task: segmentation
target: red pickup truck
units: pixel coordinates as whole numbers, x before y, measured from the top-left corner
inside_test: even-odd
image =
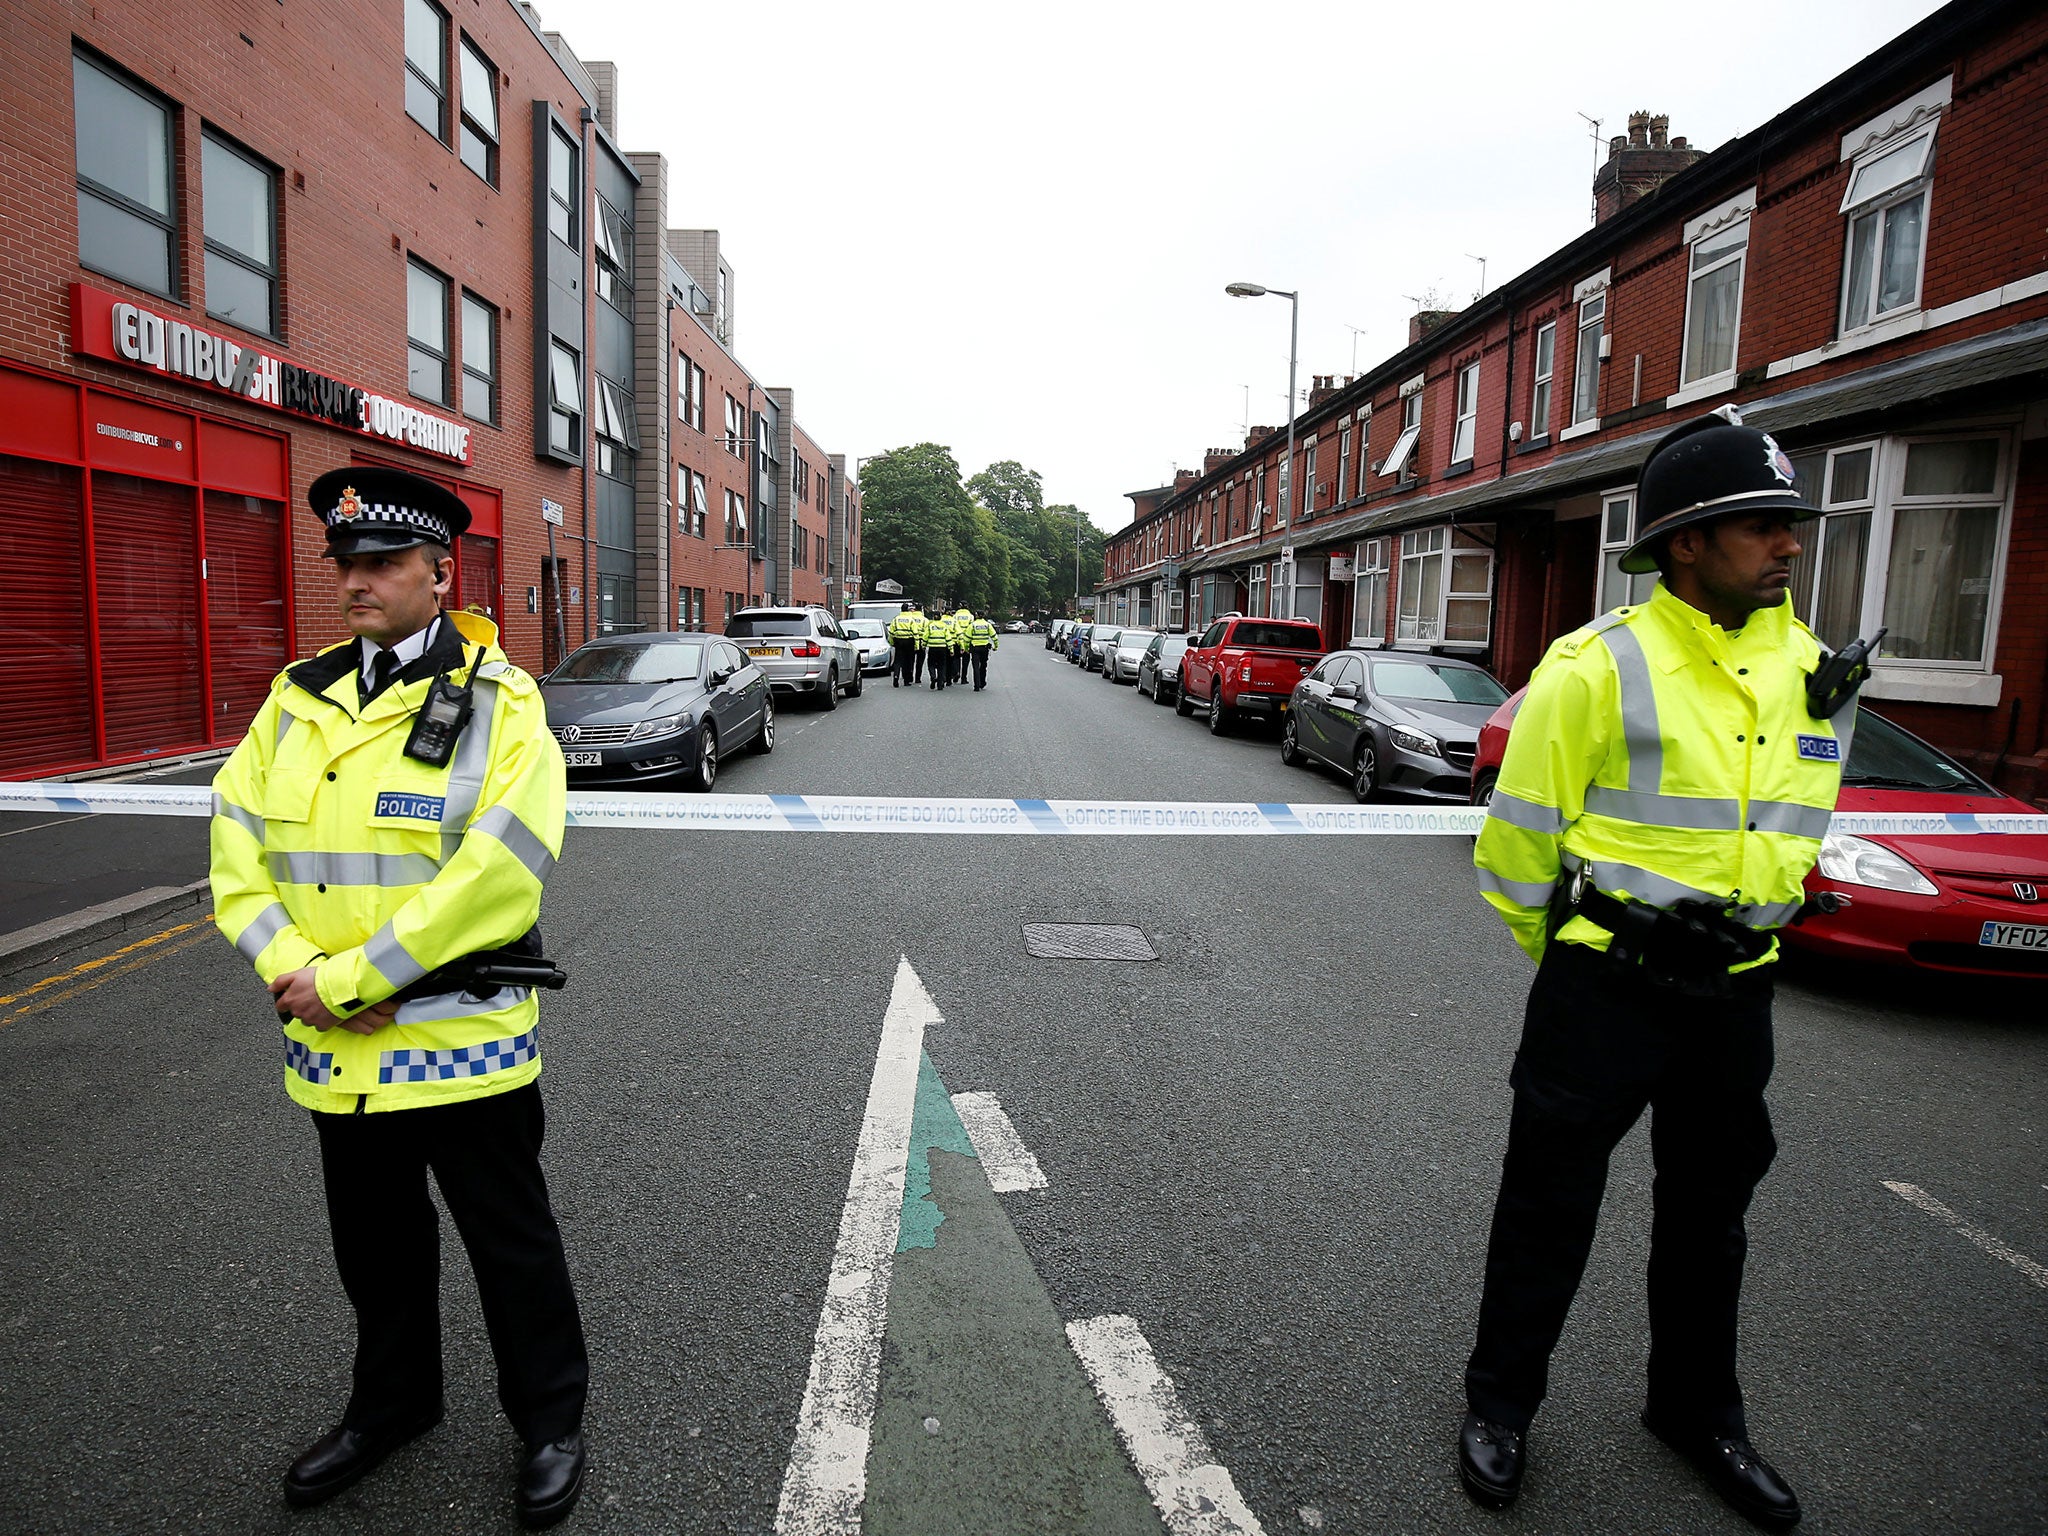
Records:
[[[1278,718],[1284,715],[1296,684],[1326,652],[1318,625],[1304,620],[1231,617],[1216,620],[1184,654],[1175,711],[1185,718],[1206,701],[1211,732],[1225,734],[1240,714]]]

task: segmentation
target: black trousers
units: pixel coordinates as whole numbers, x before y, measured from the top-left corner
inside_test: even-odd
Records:
[[[950,679],[950,658],[951,654],[949,650],[929,649],[927,665],[929,676],[929,686],[933,689],[942,689]]]
[[[581,1427],[589,1370],[579,1313],[539,1159],[546,1117],[537,1082],[508,1092],[455,1104],[373,1114],[315,1113],[337,1269],[358,1321],[353,1388],[343,1423],[372,1433],[414,1422],[438,1409],[442,1393],[438,1217],[426,1183],[430,1167],[472,1263],[497,1370],[500,1403],[523,1442],[531,1448],[565,1437]]]
[[[980,691],[986,686],[989,657],[989,647],[976,646],[971,652],[973,668],[973,684],[976,691]]]
[[[1734,997],[1711,1001],[1678,995],[1580,945],[1552,943],[1528,998],[1523,1035],[1512,1073],[1513,1111],[1489,1246],[1476,1343],[1466,1370],[1467,1401],[1474,1413],[1525,1430],[1547,1392],[1548,1366],[1589,1255],[1612,1150],[1649,1106],[1655,1171],[1647,1299],[1651,1334],[1646,1405],[1652,1415],[1679,1432],[1746,1435],[1736,1363],[1739,1292],[1746,1251],[1745,1212],[1777,1149],[1763,1095],[1773,1066],[1771,965],[1736,976]]]
[[[912,681],[922,681],[927,661],[928,648],[921,646],[915,648],[912,675]]]
[[[907,685],[914,680],[917,651],[914,640],[900,639],[894,642],[893,683]]]

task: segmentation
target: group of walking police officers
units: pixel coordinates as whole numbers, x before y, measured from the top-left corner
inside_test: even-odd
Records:
[[[1754,1524],[1781,1531],[1802,1517],[1797,1495],[1750,1443],[1735,1358],[1747,1207],[1776,1150],[1763,1093],[1771,1072],[1774,930],[1793,919],[1838,790],[1859,679],[1825,653],[1786,602],[1798,520],[1815,516],[1778,444],[1730,415],[1701,417],[1660,442],[1640,474],[1642,530],[1621,568],[1660,573],[1654,594],[1557,640],[1532,679],[1475,855],[1481,889],[1538,967],[1510,1082],[1514,1097],[1455,1454],[1467,1492],[1492,1509],[1516,1499],[1552,1355],[1584,1270],[1613,1148],[1646,1111],[1656,1165],[1644,1422]],[[337,572],[337,606],[352,638],[284,671],[215,784],[212,872],[217,924],[267,984],[281,1029],[284,1085],[314,1121],[340,1288],[356,1327],[351,1392],[339,1423],[291,1463],[282,1492],[299,1506],[328,1500],[442,1418],[439,1245],[429,1172],[472,1260],[506,1414],[523,1445],[514,1506],[529,1526],[561,1520],[582,1490],[588,1362],[572,1280],[541,1167],[537,981],[541,887],[563,845],[565,770],[533,679],[507,660],[487,619],[442,610],[467,509],[440,486],[400,471],[355,468],[321,477],[309,495]],[[890,622],[898,686],[985,678],[996,626],[966,612],[930,617],[912,607]]]
[[[997,625],[963,607],[950,614],[941,612],[931,617],[915,606],[907,608],[888,623],[886,634],[895,651],[892,686],[914,686],[929,674],[929,687],[935,691],[968,680],[970,665],[974,692],[986,688],[989,657],[999,646]]]

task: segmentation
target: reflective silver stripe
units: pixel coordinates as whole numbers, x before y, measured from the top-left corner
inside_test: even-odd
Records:
[[[1843,724],[1839,720],[1832,722],[1835,736],[1839,743],[1839,764],[1845,769],[1848,762],[1860,707],[1856,700],[1852,699],[1848,706],[1847,724]]]
[[[1669,907],[1680,901],[1698,899],[1725,903],[1729,896],[1699,889],[1648,870],[1618,862],[1595,859],[1586,862],[1568,854],[1564,861],[1568,868],[1575,870],[1583,863],[1589,867],[1591,883],[1600,891],[1617,896],[1623,893],[1658,907]]]
[[[1507,879],[1484,867],[1478,867],[1477,872],[1480,888],[1484,892],[1500,895],[1520,906],[1532,908],[1547,908],[1553,897],[1555,885],[1551,883],[1520,882]]]
[[[281,883],[390,887],[426,884],[437,878],[440,866],[432,857],[424,854],[390,854],[355,852],[285,852],[270,850],[268,856],[273,878]]]
[[[1662,787],[1663,745],[1649,665],[1639,639],[1628,627],[1619,625],[1603,636],[1616,665],[1621,701],[1624,733],[1629,755],[1629,789],[1654,793]]]
[[[1758,906],[1743,905],[1732,909],[1732,914],[1739,922],[1756,929],[1767,930],[1781,927],[1790,922],[1800,909],[1802,901]]]
[[[1586,811],[1633,824],[1693,830],[1738,831],[1742,826],[1739,803],[1733,800],[1669,795],[1637,789],[1616,789],[1598,784],[1587,787]]]
[[[284,929],[291,925],[291,920],[282,904],[273,902],[252,921],[235,939],[235,948],[253,964]]]
[[[216,791],[212,797],[212,813],[215,817],[227,819],[240,826],[261,845],[265,835],[265,823],[263,818],[248,810],[227,800]]]
[[[274,748],[281,743],[295,721],[295,717],[288,712],[280,709],[278,719]]]
[[[396,937],[392,924],[387,922],[363,947],[364,958],[396,989],[401,989],[425,975],[429,968],[416,959]]]
[[[479,1000],[460,992],[438,993],[405,1001],[398,1010],[392,1022],[401,1026],[444,1021],[502,1010],[515,1006],[531,995],[531,987],[502,988],[491,998]]]
[[[1488,807],[1489,816],[1510,825],[1542,834],[1560,835],[1564,828],[1564,820],[1561,811],[1554,807],[1538,804],[1496,788]]]
[[[1825,836],[1832,814],[1830,809],[1797,803],[1751,800],[1749,808],[1751,828],[1756,831],[1784,833],[1818,840]]]
[[[529,829],[510,808],[502,805],[493,807],[476,820],[474,830],[487,833],[501,842],[537,879],[544,880],[556,861],[540,838]]]
[[[479,802],[488,769],[492,724],[500,685],[480,677],[474,681],[473,714],[458,740],[447,783],[442,818],[442,864],[453,858]]]

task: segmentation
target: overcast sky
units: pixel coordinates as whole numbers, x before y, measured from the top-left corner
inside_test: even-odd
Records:
[[[1587,229],[1597,148],[1579,112],[1601,120],[1599,158],[1635,108],[1669,115],[1672,133],[1708,150],[1751,130],[1938,8],[1932,0],[1722,0],[1717,4],[1296,4],[871,4],[798,0],[769,7],[679,7],[670,0],[538,0],[544,27],[561,32],[580,57],[619,62],[620,142],[668,157],[672,222],[717,229],[734,272],[737,354],[764,384],[794,387],[799,421],[829,451],[861,456],[928,439],[950,446],[966,474],[1008,457],[1042,472],[1048,502],[1075,502],[1105,529],[1129,522],[1127,491],[1161,484],[1212,447],[1241,446],[1245,425],[1285,422],[1288,303],[1225,297],[1223,284],[1240,279],[1301,292],[1300,378],[1366,369],[1404,346],[1412,295],[1468,303],[1482,276],[1494,287]]]

